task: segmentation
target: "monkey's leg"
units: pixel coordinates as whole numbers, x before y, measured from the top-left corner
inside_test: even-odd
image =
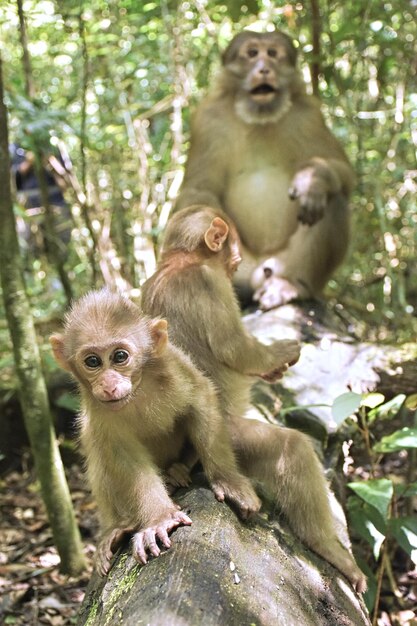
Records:
[[[328,490],[321,466],[308,437],[296,431],[262,423],[258,421],[235,417],[231,422],[232,440],[243,470],[246,474],[260,482],[267,492],[277,503],[294,531],[306,545],[337,568],[349,579],[356,590],[362,593],[366,587],[366,579],[347,549],[342,546],[337,536],[335,524],[331,509]]]
[[[261,503],[249,479],[240,473],[227,428],[223,419],[219,412],[215,394],[211,390],[200,398],[200,402],[194,406],[189,418],[189,437],[199,457],[216,498],[220,501],[229,500],[238,510],[243,520],[260,510]]]

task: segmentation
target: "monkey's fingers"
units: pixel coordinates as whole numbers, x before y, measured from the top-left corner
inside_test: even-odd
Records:
[[[98,574],[103,577],[106,576],[110,568],[110,565],[113,554],[107,545],[99,545],[96,553],[95,562],[95,568]]]
[[[217,499],[222,502],[226,499],[234,506],[238,509],[240,515],[243,519],[247,519],[261,508],[261,502],[253,488],[249,480],[242,476],[235,479],[235,485],[228,482],[212,484],[212,488]]]
[[[174,517],[175,525],[171,527],[173,528],[179,525],[191,525],[192,521],[190,517],[182,511],[179,511],[174,514]]]
[[[147,562],[147,556],[144,543],[144,532],[142,531],[134,534],[132,538],[132,553],[135,559],[141,563],[145,565]]]
[[[219,502],[224,502],[225,498],[225,492],[224,488],[220,485],[214,482],[211,486],[213,492],[216,498]]]
[[[314,167],[310,166],[302,169],[296,174],[288,191],[289,199],[299,201],[298,216],[298,220],[303,224],[311,226],[322,218],[326,207],[328,203],[328,189],[329,191],[328,181],[320,175],[315,174]]]
[[[304,203],[300,203],[300,206],[297,218],[301,223],[308,226],[312,226],[316,223],[323,218],[325,208],[326,204],[323,204],[323,206],[316,204],[307,198]]]
[[[286,371],[287,371],[288,367],[286,364],[284,367],[278,368],[269,373],[263,374],[260,377],[264,380],[269,383],[273,383],[281,379]]]
[[[243,492],[237,492],[230,497],[230,501],[236,506],[242,519],[246,520],[255,514],[260,510],[261,506],[261,501],[251,487],[250,492],[246,490]]]
[[[156,533],[158,538],[161,542],[163,546],[167,549],[171,547],[171,541],[168,535],[168,534],[167,530],[163,527],[158,527]]]
[[[177,487],[186,487],[190,485],[191,479],[188,467],[182,463],[175,463],[169,467],[166,473],[166,482],[170,485]]]
[[[144,543],[145,549],[149,551],[152,556],[156,557],[160,555],[161,551],[156,541],[157,537],[157,528],[152,527],[144,531]]]

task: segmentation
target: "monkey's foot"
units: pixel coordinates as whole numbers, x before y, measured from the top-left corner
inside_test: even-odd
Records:
[[[300,296],[298,288],[286,279],[278,277],[274,277],[274,280],[269,282],[269,284],[264,286],[262,292],[259,296],[259,309],[266,311],[281,306],[295,299]]]
[[[237,508],[242,519],[247,519],[252,515],[259,511],[261,507],[261,501],[254,490],[250,481],[241,475],[235,479],[227,481],[221,480],[212,483],[211,486],[217,500],[222,502],[226,499]]]
[[[157,539],[166,548],[171,547],[171,541],[167,534],[180,525],[192,525],[192,520],[186,514],[181,511],[175,511],[166,518],[162,520],[157,524],[135,533],[132,538],[132,553],[135,559],[141,563],[146,565],[148,557],[147,552],[156,557],[162,552],[157,543]]]
[[[189,468],[183,463],[175,462],[167,469],[165,481],[168,486],[174,488],[182,487],[186,487],[191,484],[191,480]]]
[[[104,576],[107,574],[110,569],[111,560],[116,551],[126,535],[132,533],[134,529],[132,528],[117,528],[112,530],[102,538],[97,548],[95,559],[95,568],[99,575]]]

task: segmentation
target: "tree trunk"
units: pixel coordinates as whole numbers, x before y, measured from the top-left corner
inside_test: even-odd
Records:
[[[10,185],[10,168],[8,146],[7,114],[3,99],[2,68],[0,59],[0,179],[2,183],[0,187],[0,270],[5,310],[13,346],[13,350],[20,390],[19,395],[26,427],[30,441],[45,503],[54,538],[61,560],[61,570],[66,573],[75,574],[80,572],[85,566],[80,536],[75,520],[73,509],[57,444],[55,439],[35,331],[24,283],[13,212]]]
[[[193,519],[192,527],[180,528],[172,534],[172,547],[145,566],[138,565],[127,551],[121,552],[106,579],[94,575],[88,587],[78,620],[78,626],[201,626],[369,626],[369,619],[363,603],[345,579],[330,565],[308,550],[277,520],[268,520],[265,515],[248,523],[242,523],[228,505],[217,502],[209,489],[200,485],[174,498]]]

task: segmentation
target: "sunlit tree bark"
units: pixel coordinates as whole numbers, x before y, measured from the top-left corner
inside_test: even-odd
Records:
[[[19,397],[45,504],[55,543],[61,559],[61,571],[73,575],[83,570],[85,564],[80,535],[77,526],[61,459],[54,432],[33,321],[25,287],[15,226],[10,185],[10,168],[8,146],[7,114],[3,96],[2,68],[0,59],[0,179],[2,183],[0,187],[0,273],[3,296],[8,325],[13,345],[13,350],[19,386]]]

